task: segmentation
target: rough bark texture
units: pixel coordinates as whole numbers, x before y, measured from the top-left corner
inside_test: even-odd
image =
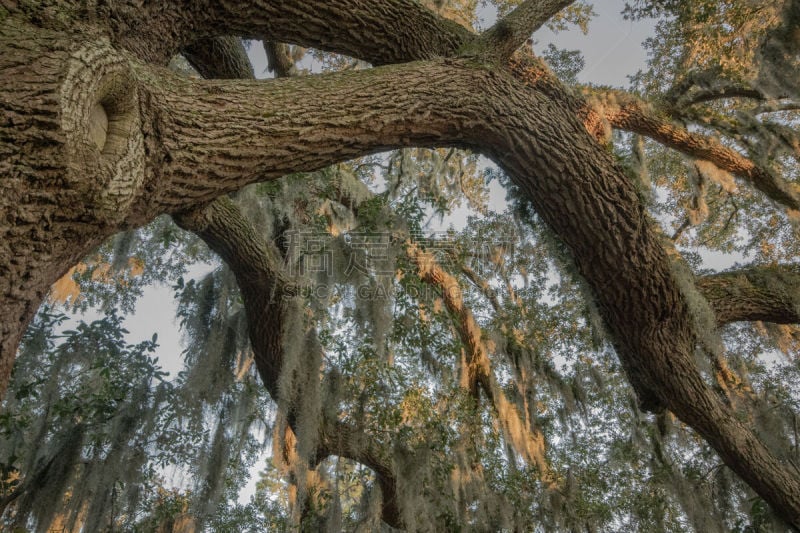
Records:
[[[93,43],[76,42],[68,35],[7,20],[0,25],[0,173],[0,258],[0,311],[5,318],[0,326],[0,392],[4,392],[21,335],[53,282],[62,275],[90,249],[116,230],[120,215],[126,212],[132,192],[140,183],[144,166],[142,137],[128,135],[138,127],[138,100],[126,61],[101,38]]]
[[[271,40],[318,48],[359,58],[377,65],[424,59],[454,54],[462,45],[473,38],[473,34],[454,22],[441,18],[413,0],[383,0],[379,2],[355,2],[351,0],[334,0],[309,4],[301,0],[257,0],[245,3],[235,2],[169,0],[148,5],[144,15],[129,3],[119,3],[115,8],[115,34],[123,45],[149,61],[165,62],[184,45],[205,37],[224,35],[237,35],[255,38],[267,37]],[[132,26],[129,20],[144,19],[144,24]]]
[[[687,305],[669,260],[630,180],[598,141],[602,129],[596,113],[531,61],[516,59],[509,70],[496,65],[493,53],[474,55],[473,33],[430,12],[412,0],[349,1],[151,2],[84,3],[43,1],[33,11],[10,0],[0,3],[0,172],[2,176],[0,274],[0,309],[8,318],[0,331],[0,382],[4,388],[18,340],[49,285],[90,248],[114,231],[142,224],[157,215],[195,209],[245,185],[399,146],[467,146],[491,156],[510,176],[569,249],[593,293],[629,379],[646,409],[669,409],[707,440],[731,468],[793,525],[800,528],[800,483],[706,385],[694,363],[695,334]],[[204,39],[230,34],[315,46],[380,64],[424,60],[359,72],[265,82],[183,80],[159,68],[175,52]],[[243,292],[261,295],[246,304],[253,341],[274,333],[280,316],[263,299],[281,284],[263,273],[269,266],[269,250],[240,248],[251,238],[237,244],[212,230],[222,220],[234,234],[248,232],[223,205],[183,217],[183,224],[197,231],[231,264],[246,254],[259,259],[236,272]],[[751,162],[672,127],[624,114],[609,119],[679,149],[688,148],[724,169],[745,174],[760,189],[785,205],[796,206],[796,191],[759,173]],[[278,385],[269,381],[282,367],[277,345],[267,341],[256,361],[271,393]],[[722,303],[714,307],[723,322],[732,316]],[[455,58],[463,48],[469,57]]]
[[[507,60],[523,44],[531,38],[532,34],[559,11],[574,2],[574,0],[525,0],[510,14],[501,19],[481,36],[480,45],[491,51],[491,54],[499,60]]]
[[[183,50],[183,55],[204,78],[211,79],[253,79],[254,75],[252,66],[240,38],[228,36],[203,39],[186,46]]]
[[[762,321],[780,324],[800,324],[800,273],[796,266],[774,266],[733,271],[699,278],[696,284],[699,291],[708,301],[715,313],[718,325],[741,321]]]

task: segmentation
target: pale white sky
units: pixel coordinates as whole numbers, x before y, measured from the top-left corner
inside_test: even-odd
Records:
[[[621,14],[625,2],[620,0],[594,2],[594,7],[597,17],[590,22],[588,35],[582,34],[577,28],[555,34],[545,28],[533,35],[537,41],[536,50],[541,51],[550,41],[560,48],[582,51],[585,61],[585,67],[578,77],[580,82],[616,86],[628,86],[627,76],[636,73],[638,69],[644,68],[647,56],[642,44],[645,39],[653,35],[654,27],[652,21],[625,21]]]

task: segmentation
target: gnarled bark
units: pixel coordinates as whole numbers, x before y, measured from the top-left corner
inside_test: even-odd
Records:
[[[103,39],[77,38],[59,32],[34,27],[21,21],[8,18],[0,24],[0,178],[0,313],[4,317],[0,325],[0,394],[5,392],[16,350],[23,333],[51,284],[60,277],[90,249],[115,231],[121,216],[128,210],[131,192],[142,182],[144,165],[142,138],[127,135],[139,125],[138,97],[127,61]]]

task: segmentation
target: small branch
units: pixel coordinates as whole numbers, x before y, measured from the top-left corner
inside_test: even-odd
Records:
[[[496,313],[502,313],[502,308],[497,296],[496,291],[492,288],[486,280],[480,278],[478,274],[473,269],[466,265],[461,265],[461,270],[467,278],[484,296],[489,302]]]
[[[685,102],[679,101],[679,105],[692,105],[730,98],[747,98],[762,101],[767,99],[760,91],[748,87],[734,86],[729,86],[715,89],[705,89],[701,90],[687,98]]]
[[[425,282],[439,289],[446,308],[453,315],[457,331],[465,350],[465,358],[466,376],[462,376],[462,385],[467,388],[472,396],[477,398],[479,385],[497,413],[506,441],[530,464],[536,466],[543,482],[552,488],[554,483],[551,469],[546,457],[546,443],[544,435],[539,428],[533,425],[526,413],[521,413],[518,407],[509,400],[497,381],[492,368],[486,344],[483,339],[483,334],[471,311],[464,303],[457,279],[440,267],[433,256],[412,245],[407,248],[408,255],[417,267],[420,278]]]
[[[691,226],[691,222],[689,218],[686,218],[680,226],[676,230],[670,238],[671,241],[676,242],[684,232],[688,228]]]
[[[788,101],[784,102],[766,102],[756,107],[753,111],[754,115],[769,113],[792,111],[800,110],[800,102],[796,101]]]
[[[503,18],[481,35],[479,40],[481,47],[485,49],[487,54],[501,61],[507,60],[521,46],[530,38],[532,34],[562,9],[572,4],[575,0],[525,0],[507,16]]]

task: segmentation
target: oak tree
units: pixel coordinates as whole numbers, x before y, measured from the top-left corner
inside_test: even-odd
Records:
[[[637,406],[662,426],[674,414],[790,526],[800,529],[800,475],[791,455],[798,445],[793,415],[760,416],[767,393],[732,364],[754,342],[750,322],[773,334],[770,346],[790,351],[800,306],[797,260],[798,175],[797,88],[799,2],[635,2],[626,10],[630,17],[658,16],[664,21],[650,45],[652,62],[629,91],[576,84],[566,69],[550,68],[527,44],[533,32],[556,17],[580,17],[583,9],[568,0],[526,0],[501,4],[505,15],[482,33],[444,15],[457,3],[421,3],[414,0],[239,1],[1,1],[0,6],[0,172],[2,176],[0,380],[4,389],[25,332],[53,284],[91,269],[91,281],[101,281],[105,271],[146,268],[157,262],[158,250],[140,264],[114,261],[86,266],[86,256],[111,237],[146,226],[163,237],[168,215],[222,260],[227,273],[190,286],[184,317],[200,339],[222,308],[246,335],[220,335],[197,352],[252,354],[261,382],[279,407],[278,459],[304,495],[299,520],[313,520],[314,486],[323,486],[315,467],[332,455],[367,466],[380,490],[379,517],[390,526],[420,529],[418,509],[444,513],[458,499],[481,502],[487,528],[508,525],[485,509],[511,505],[485,489],[491,482],[460,483],[461,492],[418,492],[419,486],[444,487],[432,466],[417,485],[411,484],[428,425],[440,424],[436,446],[471,454],[485,444],[464,407],[448,424],[458,428],[457,446],[425,394],[407,394],[426,380],[386,379],[387,365],[348,374],[327,359],[347,321],[337,323],[335,295],[308,293],[296,273],[290,231],[321,223],[334,238],[354,228],[387,233],[399,270],[360,279],[373,289],[393,293],[395,310],[414,307],[448,320],[457,346],[442,344],[439,326],[406,327],[393,342],[378,317],[389,313],[385,298],[368,311],[373,354],[391,360],[392,342],[423,359],[432,348],[460,355],[457,384],[473,407],[485,399],[497,422],[497,438],[532,469],[543,495],[569,494],[570,474],[560,471],[547,442],[555,438],[535,416],[536,384],[563,382],[551,363],[540,360],[548,338],[529,321],[539,305],[554,324],[588,328],[565,297],[559,312],[542,304],[550,265],[563,270],[563,295],[581,293],[637,398]],[[516,207],[515,215],[472,223],[473,243],[496,238],[500,228],[515,227],[520,250],[485,258],[494,278],[488,279],[462,254],[449,266],[413,237],[423,215],[414,194],[435,205],[463,194],[479,205],[475,161],[461,149],[491,158]],[[699,246],[753,254],[752,265],[718,274],[702,271]],[[237,423],[237,396],[225,396],[208,464],[219,471],[227,425]],[[276,79],[255,80],[241,39],[262,40]],[[328,73],[301,76],[291,54],[299,47],[313,48],[331,65]],[[243,361],[240,373],[224,383],[200,374],[192,390],[220,391],[249,372]],[[47,460],[30,467],[30,486],[43,485],[59,463]],[[84,413],[62,440],[74,457],[76,435],[91,425]],[[462,287],[473,285],[495,324],[480,317]],[[176,55],[185,57],[200,76],[186,76],[166,68]],[[375,434],[386,421],[411,428],[386,442]],[[384,169],[385,194],[363,185],[376,166]],[[394,412],[373,404],[394,399],[393,382],[408,387]],[[148,347],[124,348],[109,340],[110,351],[139,360]],[[435,288],[438,299],[408,298],[413,284]],[[527,279],[540,287],[534,295],[516,295],[515,283]],[[453,467],[433,462],[444,472],[481,472],[477,463]],[[130,375],[152,377],[159,374],[150,361]],[[352,257],[364,252],[352,235],[345,242]],[[502,352],[511,385],[495,370]],[[121,403],[98,409],[116,421]],[[665,475],[681,478],[661,453]],[[227,296],[201,299],[224,286]],[[500,344],[487,333],[492,327],[503,334]],[[139,405],[159,405],[144,394]],[[208,499],[221,489],[209,482]]]

